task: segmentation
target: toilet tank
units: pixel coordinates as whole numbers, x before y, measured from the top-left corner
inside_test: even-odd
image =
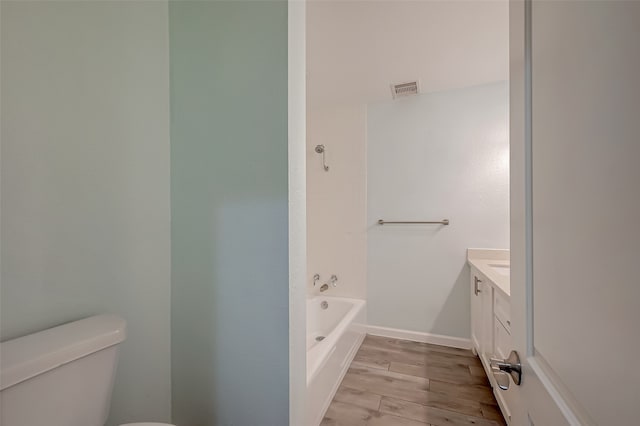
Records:
[[[103,426],[107,420],[117,361],[118,345],[126,338],[126,322],[116,315],[99,315],[59,326],[22,337],[0,343],[0,426]]]

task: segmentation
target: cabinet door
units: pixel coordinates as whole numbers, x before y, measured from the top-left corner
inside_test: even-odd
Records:
[[[494,357],[502,359],[506,359],[511,351],[512,345],[511,337],[508,330],[500,321],[498,317],[494,317],[493,325],[494,339]],[[516,386],[512,383],[508,390],[502,390],[498,388],[493,377],[490,377],[496,398],[501,409],[504,417],[508,424],[511,424],[511,408],[514,404],[515,390]]]
[[[493,323],[494,319],[493,306],[493,286],[485,281],[479,284],[482,308],[481,327],[482,325],[481,353],[481,357],[485,361],[487,366],[490,365],[490,358],[494,356],[494,330]]]
[[[473,348],[479,356],[482,352],[482,343],[483,339],[482,336],[484,327],[482,323],[483,319],[482,298],[482,293],[480,287],[482,283],[479,272],[474,268],[472,266],[470,277],[470,285],[471,293],[470,291],[471,303],[471,336]]]

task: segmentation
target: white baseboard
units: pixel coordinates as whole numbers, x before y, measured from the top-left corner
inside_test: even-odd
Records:
[[[470,339],[420,332],[377,326],[368,325],[365,327],[367,333],[372,335],[407,340],[418,342],[445,346],[463,349],[472,349],[472,343]]]

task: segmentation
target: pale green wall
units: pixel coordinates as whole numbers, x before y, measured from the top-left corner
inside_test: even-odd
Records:
[[[110,312],[122,315],[128,322],[128,339],[122,346],[109,425],[142,420],[170,421],[170,220],[168,3],[164,2],[53,2],[1,1],[1,211],[1,339],[8,339],[89,315]]]
[[[238,1],[222,2],[183,1],[170,3],[172,238],[172,364],[174,423],[191,426],[282,426],[288,424],[288,328],[287,165],[287,2],[283,1]]]
[[[171,178],[173,225],[173,365],[175,422],[181,425],[283,425],[288,423],[287,109],[287,2],[183,2],[171,3],[168,17],[167,2],[2,2],[2,246],[1,327],[3,340],[95,313],[116,312],[129,320],[129,338],[122,348],[110,425],[128,421],[170,421],[169,295],[170,291],[169,62],[171,67]]]

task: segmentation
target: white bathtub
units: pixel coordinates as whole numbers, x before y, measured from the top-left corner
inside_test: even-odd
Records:
[[[315,426],[319,424],[349,366],[365,336],[366,313],[364,300],[324,296],[320,295],[307,299],[307,417],[309,426]],[[327,302],[328,307],[322,310],[322,302]],[[325,337],[320,342],[316,338],[320,336]]]

